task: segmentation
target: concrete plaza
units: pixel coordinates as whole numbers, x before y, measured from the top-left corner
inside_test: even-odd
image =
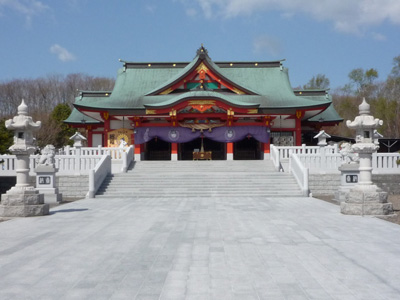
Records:
[[[364,299],[400,299],[400,226],[376,218],[341,215],[338,206],[312,198],[257,197],[239,198],[199,198],[102,198],[81,200],[54,208],[49,216],[15,219],[0,223],[0,299],[185,299]]]

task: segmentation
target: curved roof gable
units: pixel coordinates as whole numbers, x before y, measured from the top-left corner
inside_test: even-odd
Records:
[[[196,74],[204,73],[211,77],[215,80],[228,88],[237,94],[257,95],[257,93],[246,87],[234,81],[227,77],[223,74],[218,66],[212,61],[208,55],[208,51],[202,46],[197,50],[196,58],[190,63],[177,74],[169,80],[146,94],[146,96],[155,95],[163,95],[168,94],[178,87],[182,85],[189,78]]]

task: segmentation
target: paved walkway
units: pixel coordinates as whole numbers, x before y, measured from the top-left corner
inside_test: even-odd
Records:
[[[338,206],[311,198],[185,198],[99,199],[83,200],[54,208],[51,216],[13,220],[0,223],[0,299],[175,299],[338,299],[342,300],[359,299],[400,299],[400,226],[375,218],[340,215]]]

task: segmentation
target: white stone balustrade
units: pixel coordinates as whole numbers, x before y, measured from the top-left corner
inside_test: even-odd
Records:
[[[89,177],[89,190],[87,196],[89,198],[94,198],[97,191],[104,180],[107,176],[107,175],[111,173],[111,159],[110,155],[103,155],[100,160],[95,167],[95,168],[90,170]]]
[[[297,154],[292,154],[291,157],[289,167],[289,172],[292,173],[301,189],[304,196],[308,197],[310,192],[309,191],[309,169],[305,167],[304,166],[300,160]]]
[[[271,159],[277,167],[284,161],[289,161],[289,157],[293,154],[296,154],[305,167],[310,169],[310,173],[340,173],[338,169],[344,162],[342,155],[339,153],[337,145],[324,147],[307,146],[297,147],[293,147],[294,149],[290,150],[291,147],[276,147],[271,144]],[[400,174],[400,165],[397,165],[396,161],[400,158],[400,153],[372,153],[372,160],[373,174]],[[321,149],[317,151],[316,149]]]
[[[125,172],[133,160],[134,154],[134,150],[133,146],[122,149],[120,148],[93,147],[95,148],[81,147],[80,151],[74,148],[68,147],[63,151],[65,154],[55,155],[55,165],[58,170],[58,175],[87,175],[91,169],[94,169],[96,165],[100,160],[103,155],[109,154],[113,162],[118,164],[117,172]],[[5,176],[16,176],[16,155],[0,155],[0,161],[5,161],[0,166],[0,177]],[[29,160],[30,162],[30,175],[33,176],[36,174],[32,171],[36,168],[36,161],[39,156],[37,155],[31,155]]]
[[[381,174],[400,173],[400,165],[398,165],[396,161],[400,159],[400,153],[373,153],[372,158],[372,163],[373,173]]]
[[[320,152],[321,147],[317,146],[307,146],[304,144],[301,146],[278,146],[276,147],[279,152],[280,159],[289,159],[292,153],[293,154],[306,154],[310,155],[315,154],[319,154]],[[323,147],[325,151],[325,153],[339,153],[337,144],[334,144],[336,145]]]
[[[280,155],[278,148],[277,146],[271,145],[270,150],[271,155],[271,159],[274,165],[275,169],[275,170],[280,171],[282,171],[281,170]]]
[[[271,159],[278,170],[280,166],[280,160],[287,160],[289,153],[296,153],[304,166],[310,169],[310,173],[317,173],[321,171],[328,173],[339,173],[338,169],[343,162],[342,156],[336,151],[337,147],[329,146],[323,148],[311,146],[301,147],[294,147],[298,149],[291,150],[287,147],[276,147],[271,144]],[[95,148],[84,147],[82,153],[80,160],[82,174],[88,174],[88,170],[93,169],[102,156],[109,151],[113,161],[123,161],[125,152],[127,156],[126,169],[133,159],[133,146],[130,147],[126,148],[124,153],[120,148],[93,147]],[[374,174],[400,174],[400,166],[396,162],[400,157],[400,153],[373,153],[372,165]],[[60,175],[67,175],[74,174],[76,149],[70,147],[68,151],[64,150],[65,154],[55,156],[56,166],[59,170]],[[0,166],[0,176],[15,176],[15,155],[0,155],[0,161],[4,161]],[[33,170],[36,166],[36,161],[37,155],[30,155],[30,169]],[[319,150],[316,153],[316,149],[324,149],[323,155]],[[120,169],[123,173],[124,164],[122,164]],[[32,171],[30,175],[35,175]],[[122,157],[119,159],[114,157]]]

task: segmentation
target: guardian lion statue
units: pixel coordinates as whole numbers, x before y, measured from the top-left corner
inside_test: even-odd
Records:
[[[340,153],[344,161],[344,163],[348,164],[353,163],[358,163],[359,159],[359,157],[357,153],[356,154],[352,148],[352,145],[349,143],[345,142],[340,145],[340,149],[339,153]]]
[[[37,162],[38,165],[54,165],[55,163],[55,158],[54,160],[55,154],[55,147],[52,145],[47,145],[41,150],[41,154]]]

